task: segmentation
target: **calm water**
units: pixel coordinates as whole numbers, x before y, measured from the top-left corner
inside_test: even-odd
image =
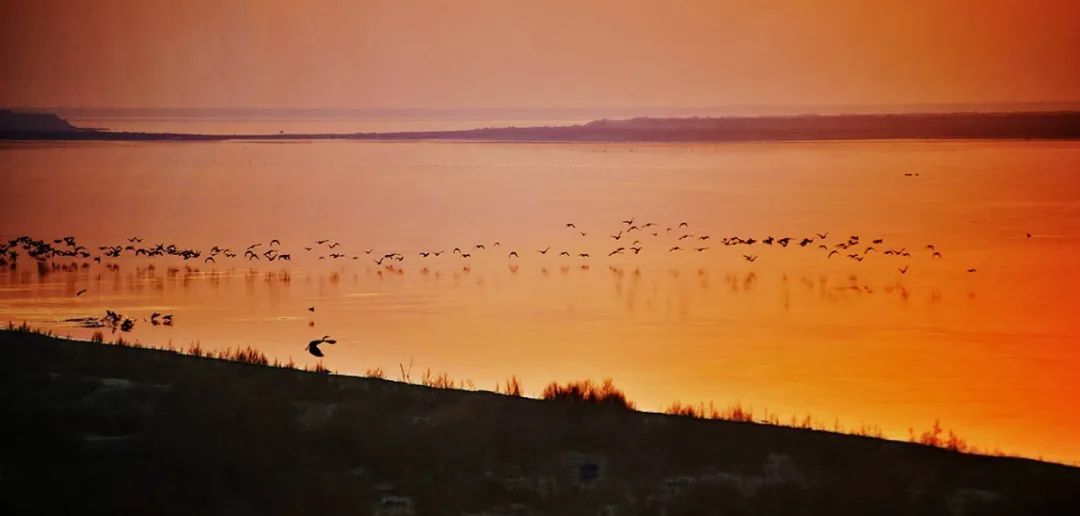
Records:
[[[254,346],[273,357],[314,364],[303,348],[308,340],[329,333],[340,343],[324,346],[326,366],[347,374],[382,366],[391,377],[412,361],[414,378],[429,368],[487,389],[515,373],[534,396],[547,381],[611,377],[644,409],[660,409],[672,402],[739,402],[783,419],[808,414],[829,426],[878,425],[889,437],[902,438],[939,420],[978,446],[1068,462],[1080,461],[1080,321],[1080,142],[887,142],[629,145],[350,142],[232,143],[25,143],[0,145],[0,235],[5,240],[24,234],[50,239],[72,234],[89,247],[124,243],[130,236],[205,250],[217,244],[238,251],[276,238],[293,261],[143,259],[126,255],[71,272],[40,273],[28,259],[0,273],[0,318],[83,337],[93,332],[62,321],[114,310],[141,319],[128,337],[151,345]],[[722,237],[769,237],[814,237],[808,246],[722,245]],[[861,244],[830,259],[818,245],[833,246],[857,234]],[[141,320],[156,311],[176,314],[174,327],[153,326]],[[392,251],[407,257],[389,269],[370,260]],[[625,218],[657,226],[626,234]],[[642,252],[606,255],[638,239]],[[861,263],[843,256],[875,247]],[[333,251],[313,243],[322,238],[341,242]],[[884,256],[887,249],[906,249],[910,256]],[[445,251],[445,255],[421,259],[419,251]],[[467,259],[451,252],[456,246],[473,255]],[[929,243],[943,254],[932,259]]]

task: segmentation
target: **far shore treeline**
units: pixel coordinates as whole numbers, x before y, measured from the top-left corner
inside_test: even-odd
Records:
[[[1080,139],[1080,111],[1050,112],[966,113],[881,114],[682,118],[636,118],[620,120],[599,120],[577,125],[525,127],[501,127],[460,130],[396,132],[277,134],[243,134],[223,135],[175,133],[125,132],[80,128],[51,113],[0,110],[0,139],[11,140],[219,141],[224,140],[290,140],[313,139],[378,140],[452,140],[550,142],[630,142],[769,141],[893,139]]]

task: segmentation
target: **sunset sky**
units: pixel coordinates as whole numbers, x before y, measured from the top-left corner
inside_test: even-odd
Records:
[[[623,1],[319,2],[313,6],[292,1],[212,2],[180,1],[2,1],[0,21],[0,105],[11,107],[242,108],[482,108],[778,106],[849,105],[897,106],[928,103],[984,103],[1079,100],[1080,86],[1080,7],[1073,1],[839,2],[661,2]]]

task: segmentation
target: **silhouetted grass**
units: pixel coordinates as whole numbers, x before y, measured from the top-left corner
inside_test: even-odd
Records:
[[[304,369],[306,371],[323,374],[331,374],[331,370],[324,366],[322,362],[318,362],[313,366],[308,367]]]
[[[701,419],[712,419],[739,422],[754,422],[752,409],[737,402],[723,409],[719,409],[710,401],[708,405],[701,403],[697,406],[681,403],[677,401],[663,411],[665,414],[696,418]],[[762,423],[768,424],[768,420],[763,420]]]
[[[425,386],[444,389],[450,389],[473,390],[474,386],[472,381],[467,379],[454,381],[446,372],[433,374],[431,370],[427,369],[422,376],[420,383]]]
[[[370,378],[385,379],[385,372],[380,366],[375,368],[370,368],[365,371],[364,376]]]
[[[629,400],[624,393],[614,385],[611,379],[605,379],[601,384],[597,385],[590,380],[572,381],[565,384],[554,382],[547,385],[541,395],[542,399],[552,401],[578,402],[602,405],[612,405],[629,409],[636,409],[636,404]]]
[[[1000,451],[989,453],[983,451],[967,442],[967,440],[961,437],[952,430],[947,430],[947,435],[941,425],[939,420],[935,420],[931,428],[917,435],[915,433],[913,429],[909,429],[909,441],[915,443],[937,448],[941,448],[961,453],[980,454],[988,454],[1001,455]]]
[[[511,378],[506,381],[505,385],[500,386],[500,384],[496,382],[495,390],[494,392],[510,396],[522,397],[524,396],[522,387],[520,382],[516,375],[512,375]]]

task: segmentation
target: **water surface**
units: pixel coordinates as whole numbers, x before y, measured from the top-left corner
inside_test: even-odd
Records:
[[[429,368],[488,390],[515,373],[534,396],[547,381],[612,377],[641,408],[659,410],[673,401],[740,403],[787,419],[810,414],[826,426],[877,425],[895,439],[928,428],[937,418],[976,445],[1061,461],[1080,461],[1080,374],[1079,324],[1080,144],[1073,142],[830,142],[723,144],[512,144],[444,142],[156,143],[7,143],[0,145],[0,235],[5,240],[24,234],[49,239],[72,235],[97,253],[97,245],[127,244],[128,237],[206,250],[217,244],[237,251],[278,238],[292,261],[146,259],[125,255],[71,270],[40,271],[29,259],[0,273],[0,318],[87,338],[93,331],[63,320],[115,310],[139,319],[128,338],[152,345],[253,346],[276,358],[312,365],[305,342],[328,333],[340,343],[324,346],[326,367],[355,375],[380,366],[392,377],[411,362],[413,379]],[[812,244],[723,246],[723,237],[770,237],[814,238]],[[176,314],[173,327],[155,326],[144,320],[154,311]],[[855,234],[861,243],[829,259],[826,251]],[[406,257],[389,268],[371,259],[393,251]],[[606,255],[638,239],[642,252]],[[628,219],[656,226],[626,233]],[[313,243],[324,238],[341,244],[332,250]],[[886,256],[882,251],[903,249],[911,256]],[[424,259],[416,253],[441,250],[446,253]],[[867,257],[861,262],[843,256],[851,251]]]

